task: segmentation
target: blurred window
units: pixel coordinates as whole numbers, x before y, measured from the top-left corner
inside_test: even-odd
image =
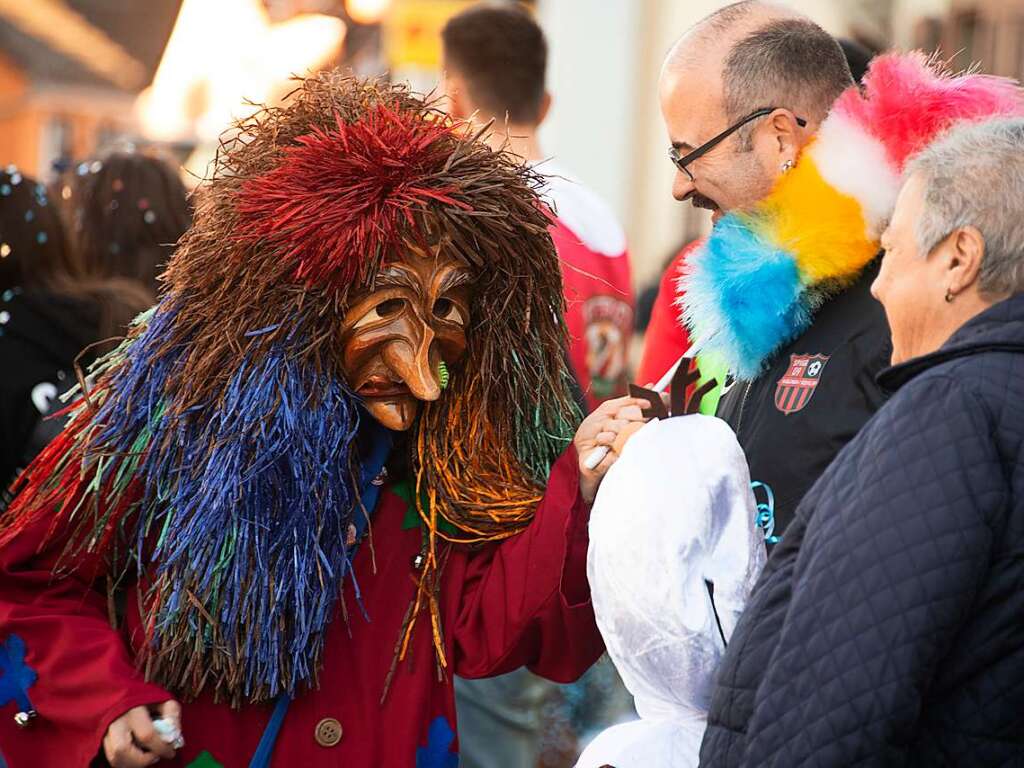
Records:
[[[940,48],[942,41],[943,24],[940,18],[930,16],[918,19],[914,26],[912,47],[930,53]]]
[[[40,170],[40,176],[44,178],[50,170],[71,159],[73,154],[73,122],[67,115],[53,114],[42,123],[39,147],[39,161],[37,166]]]

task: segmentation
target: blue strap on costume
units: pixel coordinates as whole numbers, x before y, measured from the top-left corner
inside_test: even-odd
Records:
[[[268,768],[277,737],[292,699],[286,693],[278,697],[270,719],[266,726],[256,750],[248,768]]]
[[[370,432],[369,439],[370,445],[368,453],[362,461],[360,480],[360,496],[362,503],[368,514],[364,515],[361,510],[357,510],[353,520],[358,540],[362,538],[368,524],[368,515],[374,511],[383,484],[374,483],[380,475],[390,454],[393,442],[391,433],[372,419],[364,416],[364,428]],[[353,548],[350,558],[355,553]]]
[[[367,528],[369,515],[374,511],[383,485],[378,479],[390,453],[393,441],[390,432],[370,418],[365,418],[363,422],[369,444],[367,455],[363,457],[360,476],[360,499],[368,514],[363,515],[361,510],[357,510],[352,522],[356,529],[357,544],[353,546],[346,561],[346,566],[350,565],[361,538]],[[277,738],[292,699],[286,694],[282,694],[276,701],[272,715],[265,728],[255,752],[249,764],[249,768],[269,768],[270,762]],[[359,597],[358,585],[353,581],[358,601]]]

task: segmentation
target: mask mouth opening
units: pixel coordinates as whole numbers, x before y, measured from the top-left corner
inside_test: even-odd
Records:
[[[383,376],[373,376],[361,385],[357,391],[357,394],[363,397],[387,397],[410,396],[411,392],[406,384],[402,381]]]

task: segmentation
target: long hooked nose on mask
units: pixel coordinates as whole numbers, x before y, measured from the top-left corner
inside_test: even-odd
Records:
[[[439,379],[439,357],[432,349],[435,333],[430,327],[420,322],[413,322],[414,329],[408,338],[393,339],[386,344],[381,354],[384,364],[407,385],[410,391],[418,400],[433,401],[439,399],[441,392],[441,383]]]

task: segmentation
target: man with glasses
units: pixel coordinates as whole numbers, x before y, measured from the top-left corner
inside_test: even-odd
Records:
[[[680,39],[666,57],[659,84],[660,105],[671,145],[668,153],[677,170],[673,186],[674,198],[711,211],[714,228],[710,240],[689,259],[680,286],[682,308],[701,358],[728,368],[729,375],[716,413],[733,427],[747,457],[770,548],[781,539],[800,499],[836,455],[884,401],[874,377],[889,361],[890,341],[884,315],[868,291],[879,265],[873,249],[852,270],[839,258],[851,239],[868,240],[862,220],[841,217],[814,189],[798,199],[769,197],[780,178],[796,169],[836,98],[854,82],[837,41],[811,21],[787,9],[758,2],[740,2],[713,13]],[[775,250],[755,247],[738,214],[755,213],[766,204],[781,208],[786,230]],[[791,275],[778,255],[792,242],[812,252],[813,271]],[[857,146],[850,146],[846,159],[853,171],[873,159],[856,157]],[[800,242],[813,238],[816,247]]]
[[[649,320],[643,334],[643,350],[635,375],[635,380],[639,382],[654,382],[691,346],[687,330],[680,320],[679,296],[677,292],[677,282],[689,253],[704,240],[698,238],[683,245],[667,264],[657,285],[657,291],[647,316]],[[854,80],[859,83],[863,78],[872,59],[876,52],[849,38],[838,37],[837,41],[842,49]],[[638,317],[642,314],[638,309]]]

